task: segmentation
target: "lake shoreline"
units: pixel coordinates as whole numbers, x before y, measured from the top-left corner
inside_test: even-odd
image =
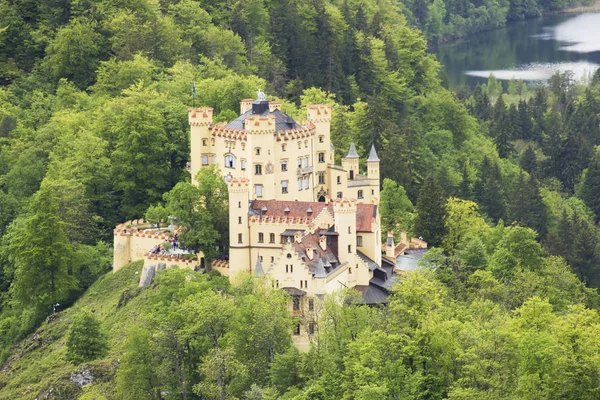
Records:
[[[595,3],[588,6],[578,6],[559,11],[558,11],[554,14],[569,14],[574,13],[595,12],[600,12],[600,0],[596,0],[596,2]]]

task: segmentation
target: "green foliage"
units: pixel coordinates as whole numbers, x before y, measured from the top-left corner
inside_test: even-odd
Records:
[[[107,352],[107,339],[105,335],[101,330],[100,323],[96,317],[88,310],[84,309],[73,317],[71,325],[67,334],[67,359],[76,364],[91,361],[101,357]]]

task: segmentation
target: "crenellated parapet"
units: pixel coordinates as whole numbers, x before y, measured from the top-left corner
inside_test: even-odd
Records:
[[[350,198],[345,198],[341,199],[336,199],[332,200],[334,207],[334,212],[337,216],[337,214],[355,214],[357,211],[357,200]]]
[[[212,124],[213,120],[213,108],[207,107],[201,107],[197,108],[192,108],[188,109],[188,121],[191,126],[208,126]]]
[[[307,106],[307,114],[308,120],[316,123],[329,122],[331,121],[331,106],[322,104],[320,105],[311,105]]]
[[[263,116],[253,115],[247,117],[245,121],[245,129],[247,134],[269,134],[274,135],[276,132],[276,120],[275,116],[271,115]]]

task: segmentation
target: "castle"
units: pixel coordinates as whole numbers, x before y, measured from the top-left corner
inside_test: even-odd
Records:
[[[390,235],[383,245],[378,203],[380,192],[380,161],[373,146],[366,160],[366,174],[361,174],[358,154],[353,143],[340,166],[334,163],[335,150],[330,141],[331,106],[313,105],[307,107],[307,120],[302,125],[281,111],[281,103],[258,98],[241,100],[240,116],[229,123],[213,124],[213,108],[189,108],[188,115],[191,131],[191,153],[190,172],[193,178],[201,168],[217,163],[228,184],[229,196],[229,260],[214,260],[212,267],[233,280],[241,272],[263,275],[273,287],[285,290],[290,294],[289,312],[301,318],[295,333],[305,337],[313,332],[312,318],[325,294],[345,288],[356,288],[367,304],[385,303],[396,273],[396,258],[406,248],[426,248],[426,243],[416,239],[407,240],[405,234],[397,247]],[[123,224],[115,230],[115,270],[126,262],[140,258],[141,246],[151,247],[151,241],[159,242],[159,234],[135,229],[129,232]],[[187,262],[163,256],[144,254],[145,263],[152,271],[173,265],[188,266]],[[199,264],[204,265],[201,253]]]

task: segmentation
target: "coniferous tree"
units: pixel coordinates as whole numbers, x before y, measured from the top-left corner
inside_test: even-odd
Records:
[[[530,175],[535,176],[537,173],[538,164],[537,166],[537,158],[535,152],[530,145],[523,153],[520,158],[519,163],[522,169],[529,173]]]
[[[527,104],[524,100],[520,100],[518,106],[519,118],[520,132],[519,137],[524,140],[528,140],[532,138],[532,132],[533,126]]]
[[[414,230],[417,235],[433,246],[440,246],[445,232],[444,219],[446,212],[445,207],[446,201],[446,197],[437,179],[433,175],[429,175],[425,180],[420,190],[416,206],[416,216],[414,224]]]
[[[546,234],[546,225],[547,217],[546,210],[539,191],[539,187],[536,178],[526,178],[524,173],[521,173],[510,198],[510,203],[509,214],[512,221],[517,223],[522,226],[528,227],[537,231],[539,239],[543,239]]]
[[[581,190],[581,197],[588,207],[593,211],[596,216],[596,222],[600,221],[600,151],[598,148],[588,167]]]
[[[475,183],[474,188],[474,195],[483,212],[491,218],[495,222],[503,218],[505,214],[504,195],[502,179],[498,165],[492,162],[486,157],[485,157],[479,170],[478,178]]]

